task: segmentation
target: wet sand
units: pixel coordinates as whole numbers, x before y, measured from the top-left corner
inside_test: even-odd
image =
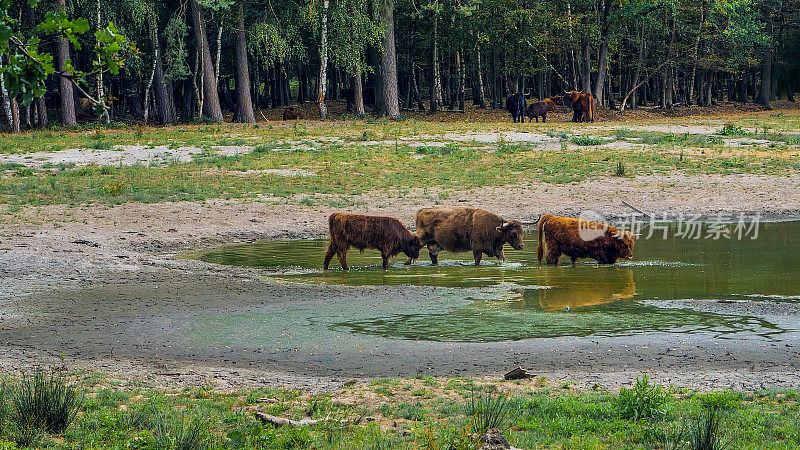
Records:
[[[346,379],[425,374],[443,376],[496,376],[520,364],[538,376],[614,387],[627,384],[643,371],[653,371],[658,382],[706,389],[726,387],[745,389],[800,387],[800,347],[797,331],[787,331],[778,341],[754,335],[721,340],[714,334],[643,333],[625,337],[540,338],[514,342],[484,343],[421,342],[363,338],[360,342],[323,340],[305,347],[291,347],[267,341],[261,349],[195,345],[185,339],[184,326],[207,314],[269,313],[294,304],[311,310],[340,302],[365,303],[377,298],[392,301],[419,301],[453,293],[441,288],[401,286],[355,287],[298,285],[269,282],[259,270],[219,266],[175,258],[176,251],[258,239],[319,237],[325,234],[326,216],[332,209],[283,205],[266,198],[264,202],[221,201],[148,205],[128,204],[111,207],[33,207],[2,215],[0,223],[0,368],[5,374],[38,365],[54,364],[107,372],[123,378],[148,380],[161,385],[213,385],[224,389],[268,384],[318,389],[334,388]],[[473,204],[528,221],[545,212],[570,215],[589,207],[609,216],[630,214],[620,201],[625,199],[648,211],[690,212],[712,217],[721,211],[757,213],[771,219],[797,218],[800,205],[799,178],[743,176],[717,177],[670,176],[599,180],[572,185],[533,184],[522,187],[487,189],[463,194]],[[796,302],[723,302],[707,301],[698,306],[713,313],[746,313],[790,328],[800,320],[800,305]],[[435,204],[438,199],[420,194],[389,201],[384,195],[365,196],[361,211],[394,215],[409,223],[416,208]],[[679,194],[664,195],[665,189]]]

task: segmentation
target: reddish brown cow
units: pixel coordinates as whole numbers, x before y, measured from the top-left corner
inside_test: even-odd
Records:
[[[573,109],[573,122],[594,122],[595,116],[595,100],[591,93],[580,93],[574,90],[567,92],[565,90],[565,97],[570,103]]]
[[[542,244],[543,238],[547,246],[546,264],[558,264],[559,259],[562,254],[569,256],[573,264],[579,258],[592,258],[603,264],[613,264],[620,258],[633,259],[634,234],[628,231],[621,231],[609,225],[597,222],[592,222],[581,219],[543,215],[540,220],[538,226],[538,243],[537,252],[538,262],[542,261],[544,249]]]
[[[380,250],[383,262],[383,269],[388,269],[389,258],[403,252],[410,258],[418,258],[422,245],[418,237],[411,234],[403,224],[395,218],[341,213],[334,213],[329,216],[330,243],[324,258],[324,269],[327,270],[332,257],[336,254],[344,270],[350,270],[345,259],[350,246],[362,251],[367,248]]]
[[[509,243],[514,249],[519,250],[524,247],[522,239],[523,235],[522,224],[518,219],[508,221],[497,215],[481,209],[464,207],[435,207],[418,210],[416,217],[416,232],[422,244],[428,246],[430,258],[433,264],[438,264],[438,254],[442,249],[451,252],[458,252],[473,251],[475,265],[479,265],[483,254],[496,257],[501,261],[505,260],[503,249],[504,243]],[[405,262],[409,265],[412,261],[412,257]]]
[[[284,121],[288,120],[292,120],[303,119],[303,115],[297,110],[295,106],[289,106],[284,109],[283,115],[283,119]]]

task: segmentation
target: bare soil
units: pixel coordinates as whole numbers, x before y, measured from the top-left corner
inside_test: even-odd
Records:
[[[330,207],[287,204],[285,199],[263,198],[258,201],[222,200],[152,204],[129,203],[116,206],[43,206],[2,212],[0,225],[0,370],[11,373],[38,364],[64,364],[167,385],[212,385],[224,389],[269,384],[329,390],[352,377],[412,376],[419,371],[436,375],[470,375],[495,377],[518,364],[526,365],[538,375],[554,380],[572,380],[581,385],[620,386],[644,371],[653,371],[659,382],[702,388],[730,387],[752,389],[773,386],[800,386],[798,348],[789,344],[750,342],[718,344],[714,339],[658,334],[609,339],[545,339],[527,343],[455,346],[419,344],[405,351],[398,346],[376,349],[376,355],[356,355],[331,347],[322,356],[286,354],[248,355],[225,349],[196,349],[182,347],[171,337],[184,318],[204,309],[233,310],[271,302],[297,301],[324,302],[329,298],[359,298],[376,294],[399,297],[437,295],[435,289],[404,287],[358,288],[278,284],[263,280],[257,270],[218,266],[175,258],[176,251],[261,239],[295,239],[325,236]],[[402,195],[375,193],[354,198],[359,212],[394,216],[411,225],[417,208],[439,204],[477,205],[511,218],[532,221],[542,213],[575,215],[589,208],[611,218],[631,214],[623,199],[651,213],[716,215],[722,213],[760,213],[764,219],[782,220],[800,217],[800,175],[774,176],[693,176],[676,174],[602,179],[559,185],[531,181],[525,185],[478,189],[453,195],[427,189]],[[800,316],[797,304],[786,304],[778,314],[785,318]],[[725,311],[743,306],[715,304],[708,308]],[[154,329],[152,317],[164,317]],[[391,363],[379,355],[391,355]]]

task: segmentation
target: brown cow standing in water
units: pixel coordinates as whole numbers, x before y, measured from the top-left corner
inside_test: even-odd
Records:
[[[518,219],[508,221],[497,215],[481,209],[465,207],[435,207],[418,210],[416,217],[416,233],[422,244],[427,245],[432,264],[438,264],[438,253],[442,250],[455,253],[460,252],[473,251],[475,265],[479,265],[483,254],[492,257],[497,257],[501,262],[505,260],[503,249],[504,244],[508,242],[515,250],[521,250],[524,246],[522,239],[523,235],[522,224]],[[409,258],[405,264],[410,264],[414,258]]]
[[[411,234],[403,224],[395,218],[341,213],[334,213],[329,216],[330,243],[324,258],[324,269],[327,270],[332,257],[336,254],[344,270],[350,270],[345,259],[350,246],[362,251],[367,248],[380,250],[383,262],[382,268],[387,270],[389,258],[403,252],[410,258],[418,258],[422,245],[418,237]]]
[[[594,122],[595,116],[595,99],[591,93],[580,93],[574,90],[567,92],[565,90],[565,99],[570,102],[573,109],[573,117],[572,122]]]
[[[283,116],[284,121],[288,120],[292,120],[303,119],[303,115],[299,112],[295,106],[289,106],[284,109]]]
[[[538,243],[537,252],[538,262],[542,261],[544,249],[542,242],[544,238],[547,248],[546,263],[556,265],[562,254],[569,256],[573,265],[578,258],[592,258],[603,264],[613,264],[620,258],[633,259],[634,234],[628,231],[621,231],[614,227],[606,224],[580,219],[545,215],[540,218],[538,226]]]

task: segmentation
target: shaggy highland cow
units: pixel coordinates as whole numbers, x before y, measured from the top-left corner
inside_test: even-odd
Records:
[[[556,265],[562,254],[570,257],[573,265],[578,258],[592,258],[603,264],[614,264],[619,258],[632,259],[635,235],[628,231],[621,231],[614,227],[603,223],[587,221],[582,219],[545,215],[540,218],[538,226],[538,243],[537,252],[538,262],[542,261],[544,251],[543,240],[546,244],[546,263]]]
[[[341,213],[334,213],[329,216],[330,243],[324,258],[324,270],[328,269],[330,262],[335,253],[345,271],[350,269],[345,258],[350,247],[354,247],[363,252],[364,249],[377,249],[381,253],[383,270],[388,268],[389,258],[403,252],[410,258],[417,259],[422,245],[418,237],[411,234],[401,222],[395,218]]]

